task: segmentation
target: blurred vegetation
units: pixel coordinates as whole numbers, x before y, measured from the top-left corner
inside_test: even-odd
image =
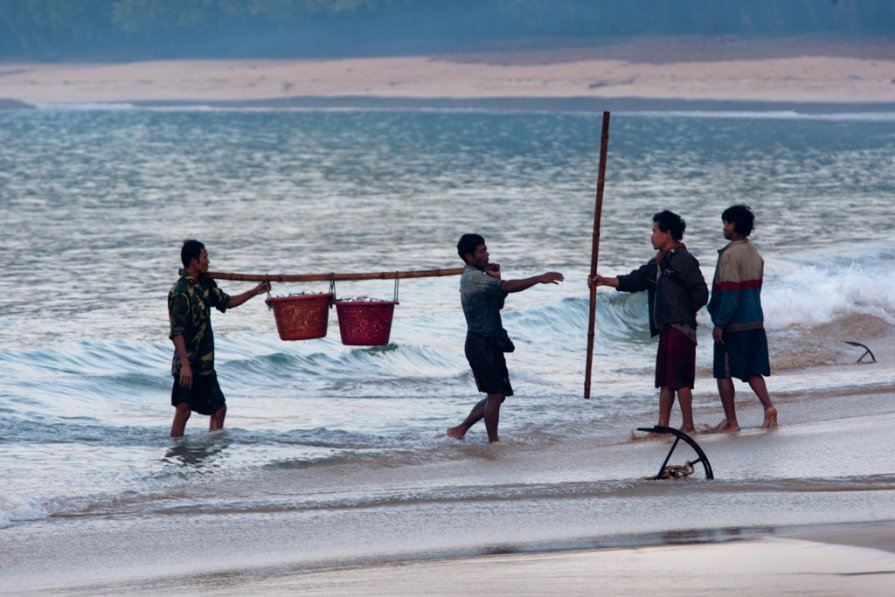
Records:
[[[561,39],[582,41],[632,35],[775,35],[833,33],[893,35],[895,28],[895,0],[304,0],[0,0],[0,59],[70,60],[89,59],[124,60],[145,58],[264,57],[387,54],[459,50],[511,42]]]

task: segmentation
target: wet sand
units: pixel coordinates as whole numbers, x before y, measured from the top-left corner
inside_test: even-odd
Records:
[[[623,594],[703,595],[732,594],[890,595],[895,578],[895,511],[891,496],[890,454],[884,449],[893,422],[891,385],[872,393],[800,399],[778,395],[783,425],[772,432],[758,429],[758,408],[751,400],[742,406],[742,433],[697,435],[715,470],[715,480],[641,481],[657,467],[669,444],[661,439],[598,445],[561,445],[530,451],[508,444],[495,447],[469,445],[467,458],[455,463],[385,468],[346,466],[334,485],[320,484],[313,468],[278,472],[268,507],[244,506],[257,500],[255,493],[240,495],[241,479],[215,489],[227,497],[225,509],[158,505],[158,515],[131,514],[128,507],[114,508],[108,513],[53,517],[0,530],[0,595],[188,594],[193,595],[256,595],[316,594],[553,595]],[[429,487],[484,486],[490,481],[500,499],[425,500],[396,507],[384,502],[328,510],[302,506],[304,495],[323,496],[347,487],[362,492],[373,486],[384,496],[410,491],[424,497]],[[820,411],[837,408],[848,399],[851,415],[833,422]]]
[[[862,531],[833,533],[833,542],[825,543],[795,539],[771,539],[710,545],[672,546],[552,553],[504,555],[359,568],[323,570],[263,580],[249,587],[217,587],[211,593],[234,595],[248,591],[266,594],[436,595],[644,595],[653,593],[683,596],[796,594],[890,596],[895,578],[895,552],[836,543],[836,539],[853,543],[862,543]],[[891,537],[895,528],[884,531]],[[895,541],[889,540],[889,548],[895,547]]]
[[[890,596],[895,582],[895,523],[805,530],[781,537],[683,545],[654,545],[620,548],[516,553],[453,558],[341,565],[334,564],[311,567],[286,563],[266,564],[247,554],[242,566],[221,570],[198,565],[191,571],[132,565],[130,569],[95,569],[86,577],[62,583],[52,574],[26,587],[15,582],[0,588],[0,594],[96,595],[101,594],[198,595],[520,595],[644,595],[653,593],[687,596],[792,594]],[[171,540],[172,553],[179,553],[176,540]]]
[[[115,102],[264,102],[276,105],[349,98],[382,102],[407,101],[587,100],[627,100],[857,104],[895,103],[895,42],[883,39],[825,41],[812,38],[750,40],[719,38],[636,38],[592,47],[481,52],[443,56],[415,56],[302,60],[177,60],[110,64],[94,63],[0,63],[0,97],[35,104]]]

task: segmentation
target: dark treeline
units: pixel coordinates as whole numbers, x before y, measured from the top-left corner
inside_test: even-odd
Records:
[[[581,42],[631,35],[704,35],[881,34],[891,35],[895,28],[895,0],[331,0],[0,0],[0,59],[69,60],[90,59],[123,60],[154,58],[260,57],[332,56],[426,52],[446,52],[559,39]]]

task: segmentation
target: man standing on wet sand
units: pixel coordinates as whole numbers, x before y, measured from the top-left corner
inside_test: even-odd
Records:
[[[225,398],[218,383],[214,365],[214,345],[210,314],[211,306],[222,312],[241,305],[251,298],[270,290],[269,282],[259,283],[254,289],[232,297],[220,290],[214,280],[206,277],[209,266],[208,254],[203,244],[196,240],[186,240],[181,248],[181,259],[184,269],[180,278],[172,287],[168,296],[168,307],[170,323],[170,337],[175,347],[175,352],[172,363],[172,374],[174,378],[171,401],[176,410],[171,431],[171,437],[181,437],[192,411],[210,416],[209,431],[215,431],[223,428],[226,411]]]
[[[523,291],[538,284],[556,284],[564,279],[562,273],[550,272],[520,280],[500,280],[500,265],[489,263],[489,254],[484,238],[477,234],[464,234],[458,242],[457,252],[466,265],[460,281],[461,302],[468,328],[465,346],[465,354],[473,372],[478,390],[486,394],[486,398],[477,403],[463,422],[447,431],[447,436],[461,440],[470,428],[483,418],[490,443],[499,441],[498,432],[500,406],[507,396],[512,396],[513,392],[509,379],[504,352],[513,352],[514,346],[503,329],[500,313],[507,294]]]
[[[723,235],[730,243],[720,250],[708,310],[713,321],[714,355],[713,374],[716,379],[726,418],[716,429],[723,432],[736,432],[740,430],[735,413],[735,392],[733,376],[748,383],[759,399],[764,409],[763,429],[777,426],[777,410],[772,403],[763,376],[770,375],[768,347],[760,298],[764,264],[762,257],[748,239],[754,225],[754,215],[747,205],[734,205],[722,213]]]
[[[678,215],[666,210],[654,215],[651,239],[653,247],[659,252],[644,265],[628,274],[612,278],[595,275],[589,283],[614,287],[619,291],[630,292],[648,291],[650,331],[652,336],[660,335],[656,364],[655,386],[660,389],[659,414],[658,425],[668,427],[676,392],[682,415],[681,431],[689,433],[695,430],[692,412],[692,390],[695,381],[696,313],[708,301],[708,290],[697,260],[687,250],[682,240],[687,223]]]

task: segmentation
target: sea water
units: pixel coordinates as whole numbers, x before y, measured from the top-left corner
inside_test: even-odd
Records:
[[[710,284],[722,237],[720,213],[734,203],[750,204],[758,218],[752,240],[766,259],[763,301],[774,372],[767,382],[780,411],[781,431],[763,435],[757,402],[744,385],[737,394],[743,433],[734,438],[705,437],[719,485],[658,486],[645,481],[665,456],[661,443],[631,441],[632,429],[655,424],[658,403],[653,381],[655,341],[648,335],[646,297],[599,290],[591,400],[583,400],[590,271],[601,117],[600,113],[413,110],[231,110],[89,106],[0,112],[0,264],[0,532],[7,573],[25,558],[16,541],[66,529],[126,529],[131,523],[162,532],[184,517],[204,515],[313,527],[302,548],[320,558],[500,545],[556,545],[582,535],[581,520],[600,520],[603,537],[691,529],[692,517],[676,522],[658,515],[670,491],[678,509],[697,508],[701,528],[895,518],[891,433],[880,435],[874,423],[895,418],[895,206],[895,113],[854,114],[638,112],[612,114],[597,268],[604,276],[629,272],[651,257],[651,215],[668,208],[687,219],[686,242]],[[465,232],[482,233],[506,280],[560,270],[566,281],[508,296],[502,318],[518,349],[507,360],[516,393],[501,410],[501,446],[487,446],[479,425],[461,443],[444,437],[479,398],[463,353],[465,330],[456,276],[402,280],[389,344],[356,348],[341,344],[335,310],[324,339],[283,343],[262,296],[214,318],[218,375],[229,405],[225,432],[207,434],[207,418],[193,415],[183,439],[170,439],[171,356],[165,296],[178,275],[180,244],[189,237],[205,242],[215,271],[270,274],[384,272],[460,267],[455,241]],[[701,310],[694,415],[702,428],[723,418],[711,372],[710,320]],[[336,295],[393,299],[392,281],[338,282]],[[273,284],[273,296],[327,289],[327,283]],[[416,522],[415,532],[388,534],[388,511]],[[844,341],[861,342],[882,358],[876,364],[855,363],[865,350]],[[254,284],[222,281],[225,292],[239,294]],[[255,541],[287,550],[273,531]],[[485,524],[494,532],[482,539],[468,525]],[[252,541],[234,521],[233,542]],[[847,446],[824,439],[846,433]]]

